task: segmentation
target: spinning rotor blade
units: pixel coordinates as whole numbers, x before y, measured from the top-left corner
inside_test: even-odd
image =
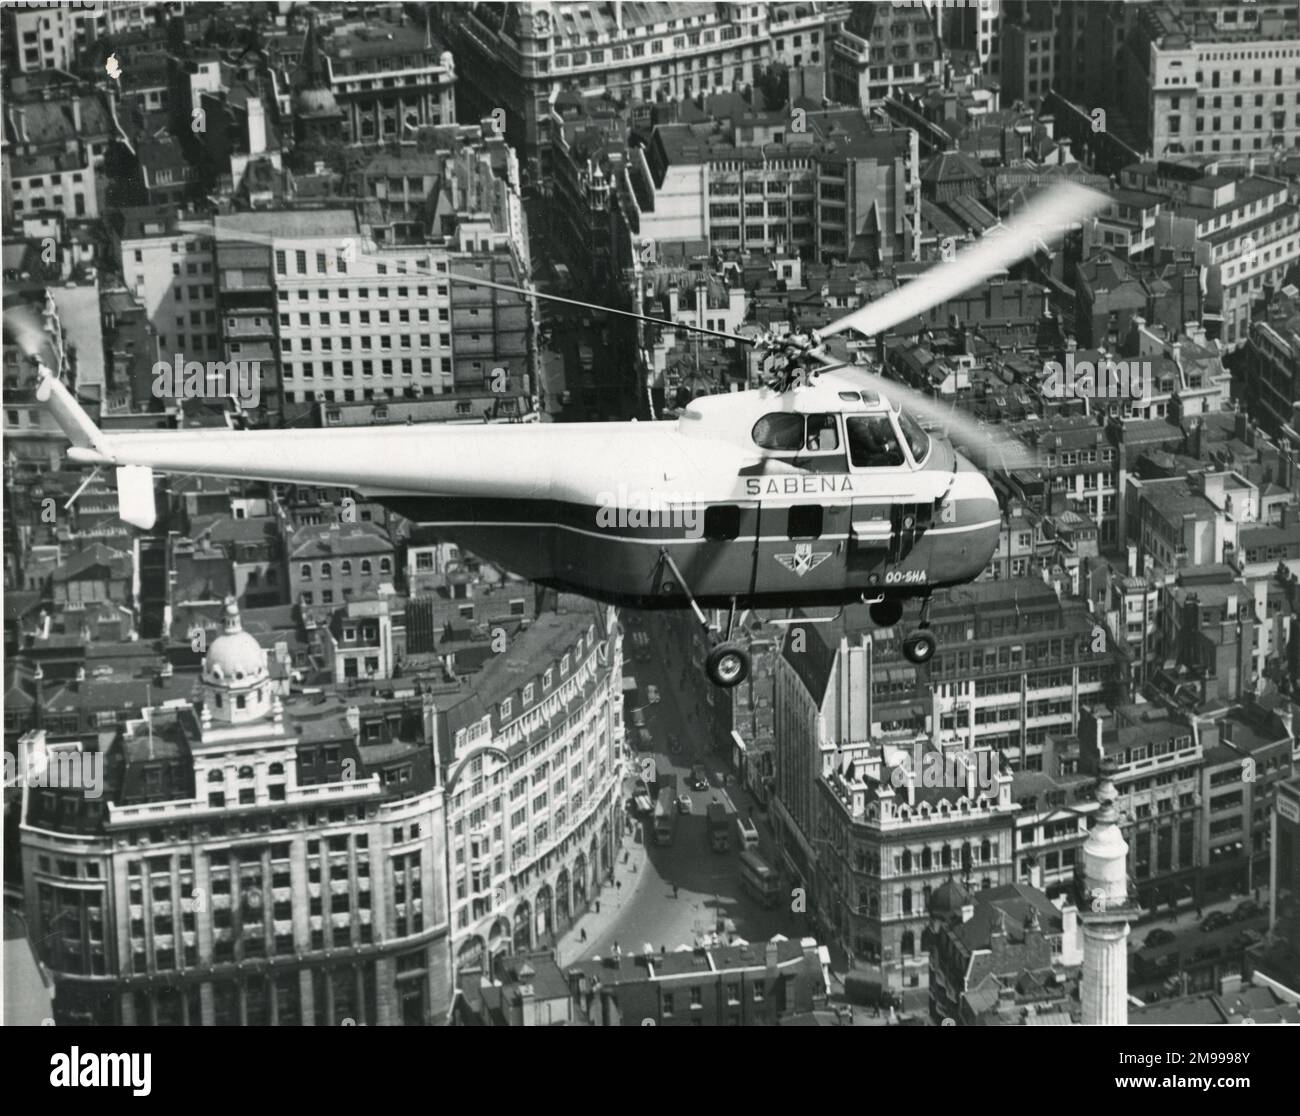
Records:
[[[529,298],[536,298],[645,321],[672,329],[683,329],[749,345],[758,344],[760,339],[662,319],[602,305],[486,280],[479,277],[448,273],[435,273],[416,268],[410,273],[427,278],[443,279],[517,294]],[[223,234],[199,222],[177,222],[178,231],[221,239]],[[275,237],[238,230],[224,235],[226,240],[273,244]],[[357,252],[358,255],[378,259],[384,258],[371,253]]]
[[[946,403],[858,365],[844,365],[834,370],[828,369],[826,374],[850,381],[858,381],[858,386],[878,393],[900,406],[924,425],[935,428],[975,465],[985,472],[999,470],[1009,471],[1038,467],[1039,453],[1015,437],[1004,427],[985,426],[950,403]]]
[[[594,304],[561,296],[534,291],[472,277],[451,273],[446,276],[453,281],[477,285],[522,295],[531,298],[538,298],[645,321],[672,329],[684,329],[746,344],[758,344],[758,338],[748,337],[698,326],[674,322],[598,304]]]
[[[1075,183],[1065,183],[1040,194],[1002,227],[991,230],[982,240],[949,262],[941,263],[906,284],[816,332],[824,338],[851,328],[871,337],[968,290],[1033,253],[1039,245],[1059,239],[1070,226],[1092,215],[1107,203],[1104,195]]]

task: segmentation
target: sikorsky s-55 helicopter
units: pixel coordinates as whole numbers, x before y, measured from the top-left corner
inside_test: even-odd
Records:
[[[537,583],[636,608],[691,609],[708,629],[703,607],[729,609],[726,633],[717,633],[705,667],[714,684],[733,687],[749,674],[748,653],[731,638],[737,609],[869,603],[873,623],[897,624],[909,598],[921,598],[919,625],[903,640],[904,655],[914,663],[926,663],[937,647],[927,622],[931,593],[972,580],[985,568],[996,547],[1001,512],[988,477],[944,439],[925,429],[945,424],[972,457],[991,468],[999,445],[987,432],[917,392],[824,354],[823,339],[848,330],[873,336],[1000,272],[1099,208],[1102,196],[1069,183],[1047,191],[971,249],[814,334],[756,339],[776,357],[777,372],[763,389],[694,399],[675,421],[559,424],[104,433],[95,426],[65,385],[42,365],[38,393],[72,443],[67,456],[78,463],[116,467],[121,517],[146,529],[155,523],[153,471],[345,487]],[[674,329],[679,324],[632,314]]]

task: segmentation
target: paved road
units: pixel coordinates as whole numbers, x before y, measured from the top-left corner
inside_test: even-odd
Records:
[[[766,940],[778,932],[794,939],[803,933],[802,918],[790,912],[788,902],[766,910],[740,890],[734,834],[729,852],[713,853],[707,842],[705,807],[716,798],[748,813],[748,798],[740,788],[724,786],[725,773],[716,754],[707,753],[694,722],[695,695],[680,683],[680,658],[672,646],[665,646],[663,619],[652,615],[644,620],[651,639],[651,660],[646,662],[631,661],[626,669],[638,679],[640,701],[646,701],[646,686],[656,685],[662,700],[646,707],[647,725],[655,739],[657,765],[678,775],[678,792],[685,791],[690,768],[696,762],[704,763],[711,777],[709,791],[690,791],[692,813],[680,815],[672,845],[630,851],[629,864],[639,861],[636,879],[625,877],[618,914],[584,945],[582,956],[607,955],[616,940],[624,952],[641,950],[648,942],[655,951],[693,945],[699,935],[714,931],[718,918],[733,919],[738,935],[752,942]],[[669,734],[675,734],[683,747],[677,756],[668,753]],[[761,841],[771,840],[760,822]]]

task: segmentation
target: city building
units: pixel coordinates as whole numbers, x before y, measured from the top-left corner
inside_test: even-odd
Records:
[[[940,80],[943,73],[943,46],[929,12],[920,5],[853,4],[846,20],[839,24],[831,42],[829,65],[829,92],[836,101],[869,110],[900,90]]]
[[[1123,876],[1126,891],[1132,878],[1135,900],[1150,908],[1197,893],[1198,867],[1204,861],[1199,836],[1202,822],[1201,779],[1206,750],[1215,744],[1219,734],[1213,723],[1201,724],[1152,705],[1130,705],[1112,709],[1087,709],[1079,717],[1080,768],[1095,773],[1104,760],[1108,765],[1113,819],[1123,819],[1125,850],[1132,848],[1132,863]]]
[[[102,798],[78,790],[24,787],[22,833],[25,897],[41,959],[56,977],[56,1022],[102,1025],[255,1025],[426,1024],[449,1006],[443,791],[424,732],[433,709],[417,700],[398,706],[285,705],[271,693],[265,652],[243,628],[233,600],[227,607],[225,630],[204,656],[200,706],[183,695],[126,722],[104,752],[47,743],[42,730],[29,736],[26,747],[56,763],[61,753],[80,753],[81,764],[102,763]]]
[[[942,38],[948,47],[973,51],[985,73],[997,78],[1001,73],[1002,22],[1004,17],[1002,0],[978,0],[953,8],[939,8]]]
[[[448,799],[448,854],[453,954],[458,975],[473,969],[493,970],[506,954],[553,946],[586,908],[610,874],[625,824],[622,799],[621,638],[613,610],[561,597],[559,610],[542,613],[506,639],[505,648],[489,656],[480,669],[437,697],[436,732]]]
[[[5,7],[3,14],[5,47],[4,60],[6,68],[21,73],[50,69],[70,70],[76,49],[76,14],[73,9],[56,5],[25,7],[15,5]]]
[[[1196,155],[1141,162],[1125,168],[1120,175],[1120,186],[1167,198],[1166,212],[1156,219],[1155,260],[1186,258],[1205,269],[1203,319],[1230,352],[1247,344],[1252,308],[1265,284],[1277,290],[1289,269],[1300,257],[1300,215],[1283,180],[1253,173],[1235,179],[1220,173],[1221,156]]]
[[[1269,435],[1280,436],[1284,427],[1294,421],[1295,402],[1300,399],[1300,291],[1288,284],[1268,303],[1267,318],[1252,321],[1246,353],[1247,363],[1243,378],[1247,403],[1254,417]]]
[[[797,253],[811,259],[861,260],[876,267],[919,258],[920,204],[916,134],[908,129],[874,126],[858,112],[809,112],[800,131],[782,114],[741,118],[729,124],[657,126],[647,147],[631,146],[615,184],[624,222],[636,237],[660,243],[682,243],[727,250]]]
[[[444,284],[436,276],[447,271],[446,253],[427,245],[373,245],[365,240],[355,212],[342,209],[237,213],[217,218],[219,282],[228,359],[255,360],[272,375],[262,383],[263,398],[276,398],[274,372],[282,372],[285,403],[387,399],[444,392],[452,387],[452,338],[442,314],[451,312]]]
[[[669,3],[595,5],[568,2],[510,3],[500,9],[468,4],[441,4],[430,10],[456,61],[458,110],[463,119],[484,119],[501,110],[505,137],[527,166],[530,185],[543,189],[548,122],[555,97],[567,88],[586,93],[607,93],[623,102],[669,102],[708,92],[742,87],[755,81],[774,56],[794,65],[825,65],[831,28],[847,15],[852,5],[808,0],[802,3],[745,4]]]
[[[456,123],[456,71],[453,55],[420,28],[375,20],[331,35],[321,52],[329,83],[328,88],[342,115],[342,135],[346,142],[363,145],[400,139],[422,126]],[[310,71],[309,58],[305,52],[303,66]]]
[[[1134,5],[1133,30],[1124,45],[1114,95],[1139,129],[1145,150],[1156,160],[1204,152],[1222,158],[1225,163],[1246,164],[1253,158],[1295,148],[1300,136],[1300,57],[1296,44],[1300,31],[1295,12],[1285,6],[1226,3],[1205,7],[1196,3]]]
[[[897,661],[849,618],[842,634],[824,624],[793,625],[787,631],[775,678],[776,773],[771,815],[786,867],[803,894],[807,910],[830,937],[844,942],[860,962],[878,969],[883,983],[901,992],[928,986],[928,956],[921,940],[931,896],[951,878],[977,879],[982,888],[1012,882],[1014,869],[1012,780],[995,751],[943,724],[937,700],[920,726],[898,725],[890,703],[875,692]]]
[[[285,549],[290,602],[298,605],[304,617],[323,619],[333,615],[337,607],[362,599],[374,588],[393,581],[396,565],[396,550],[388,534],[373,524],[361,522],[344,523],[334,522],[302,527],[288,536]]]
[[[931,904],[931,927],[927,932],[931,962],[930,1017],[936,1024],[950,1021],[964,1026],[1068,1025],[1078,1021],[1082,948],[1078,909],[1068,899],[1058,907],[1041,891],[1020,883],[967,894],[954,884],[950,894],[936,894]]]
[[[147,355],[151,369],[154,361],[174,362],[178,353],[184,362],[222,359],[221,331],[218,323],[215,269],[216,253],[211,222],[192,219],[184,211],[169,207],[127,207],[113,211],[108,221],[113,255],[129,294],[138,302],[155,331],[155,349]]]
[[[622,954],[579,962],[568,969],[575,1021],[593,1026],[731,1026],[780,1025],[794,1015],[825,1007],[829,993],[826,950],[813,937],[665,953]]]

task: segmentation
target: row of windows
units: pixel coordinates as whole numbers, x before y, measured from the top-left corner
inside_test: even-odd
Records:
[[[349,263],[356,260],[356,243],[346,243],[340,248],[330,251],[317,250],[314,254],[315,274],[346,274]],[[390,274],[389,267],[393,268],[392,275],[412,274],[418,275],[429,272],[431,262],[428,256],[408,261],[379,262],[375,264],[375,275],[382,276]],[[295,274],[302,275],[308,274],[308,252],[304,250],[294,250]],[[275,254],[275,267],[278,275],[288,275],[286,250],[276,249]],[[435,268],[439,271],[447,270],[445,261],[438,261]],[[407,288],[399,288],[399,297],[406,297]],[[427,287],[420,289],[421,297],[427,296]]]
[[[402,357],[399,370],[396,361],[387,358],[379,361],[361,360],[355,364],[350,360],[341,361],[338,366],[339,373],[345,378],[353,377],[355,368],[361,377],[369,377],[374,375],[389,376],[399,373],[405,376],[415,375],[414,359]],[[286,378],[291,379],[298,377],[313,378],[318,375],[315,362],[290,363],[285,368]],[[420,374],[429,375],[434,374],[433,358],[420,358]],[[319,374],[327,378],[335,375],[335,364],[331,361],[322,361]],[[450,374],[452,370],[450,358],[440,358],[439,367],[442,374]],[[470,405],[466,403],[462,412],[461,403],[457,405],[458,413],[470,413]],[[347,398],[352,399],[352,394],[348,393]]]
[[[334,324],[331,312],[327,310],[318,311],[316,325],[329,328]],[[341,309],[337,314],[337,325],[345,327],[351,327],[351,311]],[[313,328],[312,315],[308,312],[299,312],[297,325],[305,329]],[[359,310],[357,313],[359,325],[371,325],[371,310]],[[390,312],[384,308],[377,311],[378,324],[390,324]],[[397,312],[397,322],[402,323],[410,323],[410,310],[400,308]],[[288,313],[280,313],[280,324],[282,328],[292,328],[292,315]],[[431,317],[428,308],[419,308],[418,313],[418,321],[427,323]],[[438,310],[439,321],[449,321],[449,309],[441,306]]]
[[[309,581],[317,574],[322,581],[333,578],[333,564],[329,561],[324,561],[317,564],[316,574],[311,563],[301,563],[299,571],[301,580]],[[374,565],[371,558],[359,559],[359,567],[361,576],[368,576],[373,573]],[[394,564],[389,556],[379,558],[379,570],[381,574],[391,574]],[[340,563],[340,576],[352,576],[353,561],[344,559]]]
[[[431,334],[400,334],[396,336],[386,334],[375,338],[365,334],[357,338],[357,347],[362,350],[377,349],[387,351],[394,348],[407,349],[415,347],[427,349],[433,347]],[[335,348],[335,337],[325,336],[320,338],[305,337],[297,339],[285,338],[281,341],[281,350],[286,353],[297,351],[307,354],[316,351],[318,344],[320,352],[332,352]],[[339,351],[350,352],[353,347],[353,339],[350,335],[337,338]],[[440,347],[446,348],[450,346],[450,334],[438,334]],[[466,334],[471,341],[480,341],[480,333]],[[231,352],[239,352],[239,346],[232,343]]]

